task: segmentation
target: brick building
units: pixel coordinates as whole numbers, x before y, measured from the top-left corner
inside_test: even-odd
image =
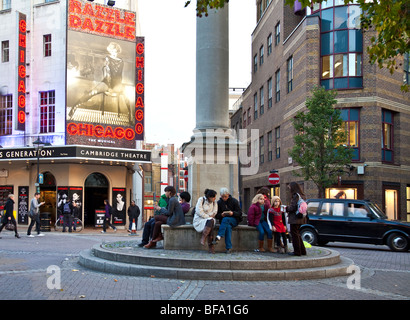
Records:
[[[231,117],[231,128],[236,129],[247,129],[249,138],[251,129],[259,129],[259,143],[248,138],[248,154],[253,153],[259,167],[256,174],[241,177],[241,194],[244,211],[248,208],[253,197],[262,185],[271,188],[271,195],[280,195],[285,204],[290,201],[290,196],[286,191],[286,186],[293,180],[301,184],[308,198],[317,197],[317,189],[311,181],[304,181],[291,173],[299,167],[288,154],[293,145],[294,128],[291,121],[298,111],[303,110],[306,99],[315,85],[338,90],[336,107],[342,109],[342,117],[348,129],[348,144],[354,148],[354,157],[351,166],[333,187],[326,190],[326,197],[332,198],[340,191],[344,191],[348,198],[370,199],[376,203],[393,219],[410,220],[410,94],[399,90],[404,81],[408,81],[409,73],[408,60],[399,56],[401,67],[392,75],[387,70],[368,63],[369,59],[366,49],[370,44],[371,32],[362,33],[360,29],[360,8],[356,5],[345,6],[343,1],[331,0],[313,8],[301,9],[295,4],[295,9],[285,5],[283,1],[257,0],[257,24],[252,35],[252,81],[241,97],[241,105]],[[281,182],[276,185],[269,184],[268,177],[271,172],[278,172]]]

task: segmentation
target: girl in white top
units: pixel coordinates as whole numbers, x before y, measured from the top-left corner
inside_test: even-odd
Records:
[[[214,254],[214,248],[212,236],[212,231],[215,225],[215,217],[217,213],[218,207],[216,200],[216,191],[207,189],[205,191],[205,196],[198,199],[195,210],[195,213],[193,221],[193,226],[197,232],[202,232],[201,245],[205,245],[205,241],[208,237],[209,252]]]

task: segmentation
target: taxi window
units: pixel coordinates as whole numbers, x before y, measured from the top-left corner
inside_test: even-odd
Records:
[[[307,207],[307,211],[308,215],[317,215],[318,208],[319,206],[319,202],[309,202]]]
[[[348,216],[351,217],[362,218],[367,217],[368,211],[365,205],[358,203],[348,203]]]
[[[323,202],[321,207],[319,215],[324,216],[329,216],[331,211],[331,206],[332,204],[328,202]]]
[[[343,216],[344,214],[344,203],[333,203],[333,207],[332,214],[334,216]]]

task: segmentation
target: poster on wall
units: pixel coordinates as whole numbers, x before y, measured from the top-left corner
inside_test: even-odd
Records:
[[[83,188],[81,187],[69,187],[68,194],[70,201],[72,201],[73,205],[73,214],[75,218],[82,219],[82,213],[83,203],[82,205],[83,197]]]
[[[69,197],[69,191],[68,193],[69,188],[67,187],[57,187],[57,219],[60,218],[62,218],[63,213],[63,209],[64,205]]]
[[[0,186],[0,213],[2,216],[4,209],[4,207],[8,199],[8,195],[10,194],[14,194],[13,189],[14,191],[14,187],[12,186]]]
[[[113,188],[112,191],[112,222],[115,226],[115,224],[120,225],[124,225],[126,222],[126,189],[124,188]]]
[[[28,225],[29,198],[29,187],[27,186],[19,186],[18,189],[18,224]]]
[[[67,71],[66,88],[67,92],[66,119],[66,144],[104,146],[127,148],[134,148],[138,130],[138,138],[142,135],[140,123],[141,113],[136,114],[136,93],[140,87],[136,88],[136,13],[130,11],[81,0],[70,0],[68,5],[67,62]],[[136,119],[138,115],[138,124]]]
[[[105,210],[97,209],[95,211],[95,227],[99,227],[97,228],[103,227],[104,222],[105,218]]]

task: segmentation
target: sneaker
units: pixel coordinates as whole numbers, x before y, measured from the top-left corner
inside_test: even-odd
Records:
[[[41,237],[45,235],[41,233],[40,233],[36,236]]]
[[[101,231],[101,233],[106,233],[106,231]]]
[[[227,254],[231,254],[232,253],[232,249],[226,249],[225,253]]]
[[[33,238],[35,236],[33,235],[29,234],[31,235],[27,235],[28,237]]]
[[[214,245],[219,244],[217,243],[221,240],[221,236],[217,235],[214,240],[213,243]]]

